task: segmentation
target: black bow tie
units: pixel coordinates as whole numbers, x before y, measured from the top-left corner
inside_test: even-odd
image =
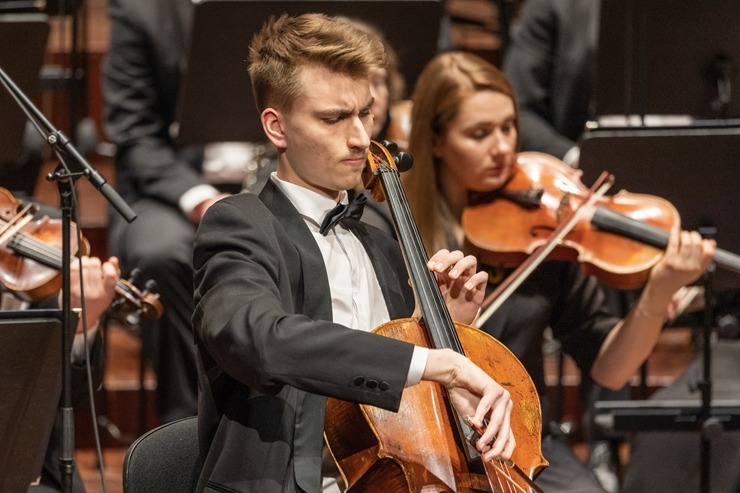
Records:
[[[351,218],[359,220],[361,218],[364,206],[367,199],[365,195],[360,192],[349,204],[339,204],[327,213],[320,228],[320,233],[325,236],[336,224],[348,218]]]

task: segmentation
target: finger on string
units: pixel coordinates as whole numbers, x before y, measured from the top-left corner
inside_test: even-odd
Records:
[[[681,231],[678,225],[672,227],[670,231],[668,243],[666,247],[666,254],[674,254],[678,252],[680,246],[681,240]]]
[[[503,420],[498,427],[498,431],[494,440],[491,444],[491,449],[485,455],[485,457],[491,460],[499,458],[508,459],[511,455],[510,444],[513,434],[510,425],[510,415],[512,407],[512,403],[510,400],[506,406],[506,412]]]

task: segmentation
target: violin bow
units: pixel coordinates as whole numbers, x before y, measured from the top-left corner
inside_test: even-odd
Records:
[[[590,189],[586,199],[580,206],[573,210],[568,219],[555,228],[546,242],[535,249],[533,253],[523,262],[490,294],[486,297],[481,306],[485,307],[472,325],[479,329],[534,270],[572,229],[581,219],[585,211],[604,195],[614,182],[614,176],[607,172],[603,172]]]

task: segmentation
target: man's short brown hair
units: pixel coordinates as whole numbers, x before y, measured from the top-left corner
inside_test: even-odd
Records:
[[[382,43],[379,39],[359,29],[346,20],[315,13],[311,13],[293,17],[286,15],[270,18],[252,40],[249,55],[249,70],[255,101],[260,112],[270,105],[287,111],[301,91],[299,80],[300,68],[307,66],[319,66],[355,78],[367,78],[372,69],[385,66],[385,55]]]

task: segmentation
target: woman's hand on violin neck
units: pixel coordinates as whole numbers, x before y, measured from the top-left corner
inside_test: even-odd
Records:
[[[681,231],[676,227],[671,232],[665,253],[659,262],[653,267],[645,290],[661,302],[665,309],[674,293],[684,286],[691,284],[701,277],[708,267],[713,257],[716,245],[715,240],[704,240],[697,232]]]
[[[470,416],[475,426],[481,426],[488,420],[487,426],[476,444],[476,448],[483,454],[483,460],[509,460],[517,443],[510,427],[510,419],[513,406],[509,392],[466,357],[449,349],[436,350],[432,349],[429,353],[426,367],[422,379],[439,383],[447,389],[452,405],[460,416]]]
[[[470,255],[466,256],[460,251],[450,251],[443,249],[433,255],[428,262],[429,270],[434,273],[450,314],[453,321],[468,324],[472,323],[477,315],[483,301],[488,278],[488,273],[481,271],[477,271],[477,259]]]
[[[114,298],[116,282],[120,276],[120,271],[117,257],[112,257],[104,263],[99,258],[82,256],[82,271],[80,271],[80,264],[75,257],[70,264],[70,302],[72,308],[81,308],[82,293],[80,289],[80,277],[84,284],[84,297],[87,321],[90,326],[94,325],[102,314],[107,310]],[[78,332],[83,329],[82,318],[78,326]]]

